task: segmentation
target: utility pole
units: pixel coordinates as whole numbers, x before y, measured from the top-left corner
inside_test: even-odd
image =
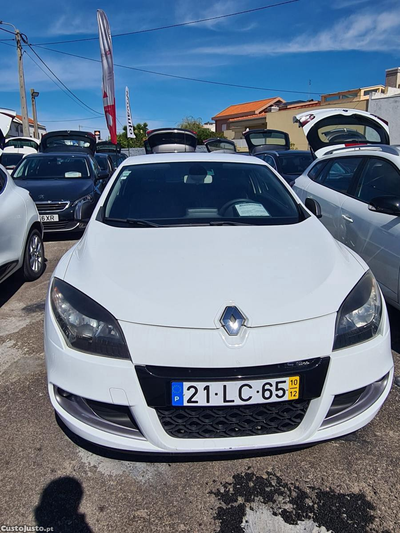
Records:
[[[33,90],[35,89],[31,89],[30,92],[31,93],[32,111],[34,123],[34,137],[39,140],[38,123],[37,118],[36,101],[35,101],[38,96],[39,96],[39,92],[35,91]]]
[[[16,29],[15,35],[17,46],[18,61],[19,81],[20,90],[21,110],[22,119],[23,127],[23,135],[29,137],[30,135],[27,106],[25,86],[24,72],[23,67],[23,53],[21,41],[21,36],[20,31]]]
[[[24,74],[23,65],[23,51],[21,41],[21,33],[13,24],[2,21],[0,21],[0,25],[8,25],[13,27],[17,46],[18,67],[20,92],[21,110],[23,129],[23,136],[29,137],[30,135],[28,116],[26,95]]]

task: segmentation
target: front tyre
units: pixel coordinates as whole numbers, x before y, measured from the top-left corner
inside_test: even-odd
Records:
[[[23,277],[25,281],[33,281],[39,278],[43,274],[45,266],[44,246],[41,234],[37,229],[33,229],[30,233],[28,237],[25,249],[23,265]]]

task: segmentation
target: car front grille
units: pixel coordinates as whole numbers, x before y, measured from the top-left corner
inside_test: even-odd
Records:
[[[204,407],[177,407],[155,408],[164,429],[168,435],[177,438],[191,438],[195,439],[233,437],[240,437],[284,433],[296,429],[303,420],[309,405],[309,400],[297,400],[272,403],[240,406]]]
[[[40,202],[36,203],[37,209],[40,214],[45,213],[49,213],[62,211],[68,207],[70,203],[70,202],[66,201],[64,202]]]

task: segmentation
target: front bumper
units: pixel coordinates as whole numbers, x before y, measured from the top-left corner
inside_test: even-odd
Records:
[[[188,453],[222,452],[300,446],[341,436],[361,428],[374,418],[389,392],[393,376],[393,363],[390,346],[390,334],[386,308],[383,313],[380,334],[370,341],[331,353],[336,314],[305,322],[250,330],[245,346],[233,348],[224,344],[218,330],[185,330],[121,323],[134,362],[90,355],[72,349],[67,346],[51,311],[51,306],[47,304],[45,324],[45,346],[49,393],[54,409],[69,429],[84,439],[106,447],[135,452]],[[166,431],[139,378],[137,368],[162,362],[165,366],[192,369],[201,366],[188,363],[204,361],[202,368],[209,372],[219,369],[232,370],[242,367],[245,360],[248,366],[290,364],[314,358],[329,359],[329,364],[319,393],[311,395],[306,411],[297,427],[289,431],[269,434],[218,438],[177,438]],[[127,407],[136,427],[117,427],[112,420],[96,416],[96,401],[102,404]],[[333,402],[345,394],[360,389],[360,398],[347,409],[335,414],[331,409]],[[197,352],[203,353],[202,360]]]

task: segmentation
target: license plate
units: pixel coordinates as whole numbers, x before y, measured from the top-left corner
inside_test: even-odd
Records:
[[[299,398],[299,394],[300,376],[291,376],[291,377],[261,380],[218,382],[172,382],[171,387],[172,406],[212,406],[235,405],[258,404],[291,400],[295,400]]]
[[[49,215],[40,215],[41,222],[55,222],[59,221],[59,215],[53,214]]]

